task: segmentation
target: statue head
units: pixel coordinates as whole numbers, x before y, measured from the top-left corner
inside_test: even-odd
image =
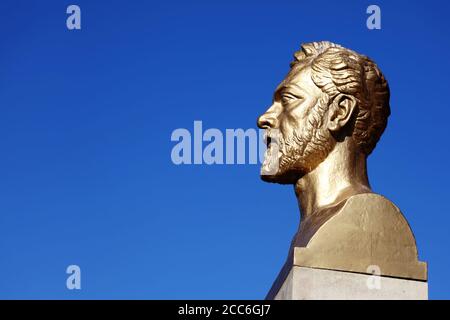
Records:
[[[347,151],[361,153],[366,157],[373,151],[387,124],[387,119],[390,114],[389,98],[390,94],[387,82],[376,64],[369,58],[331,42],[323,41],[304,44],[295,54],[290,71],[275,91],[272,104],[265,113],[258,118],[258,126],[266,130],[268,148],[261,172],[262,180],[287,184],[294,184],[303,176],[313,170],[328,157],[338,143],[351,142],[352,148]],[[268,170],[276,159],[276,170]],[[272,148],[276,140],[276,150]]]

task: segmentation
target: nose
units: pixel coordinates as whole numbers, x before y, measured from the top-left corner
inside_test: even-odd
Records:
[[[257,124],[259,128],[263,129],[267,129],[271,128],[272,129],[277,128],[278,124],[277,116],[275,113],[271,112],[268,111],[260,116],[257,121]]]

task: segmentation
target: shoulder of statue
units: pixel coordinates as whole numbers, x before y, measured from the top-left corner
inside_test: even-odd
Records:
[[[310,230],[310,234],[303,238],[303,243],[297,242],[292,250],[294,264],[301,266],[342,270],[365,273],[368,266],[373,265],[380,266],[384,275],[426,280],[427,276],[426,265],[418,260],[417,248],[414,236],[406,220],[400,210],[388,199],[378,194],[372,193],[362,193],[351,196],[341,202],[340,208],[330,217]]]
[[[354,244],[354,240],[360,241],[364,240],[374,248],[374,242],[378,245],[382,243],[386,246],[411,248],[411,255],[417,255],[415,239],[410,227],[407,221],[398,207],[384,196],[374,193],[361,193],[349,197],[337,212],[321,226],[311,238],[308,244],[310,246],[317,241],[319,242],[324,241],[326,235],[333,234],[327,241],[335,237],[334,241],[350,242]]]
[[[351,196],[346,199],[345,203],[342,207],[343,210],[347,209],[350,207],[357,205],[362,205],[368,209],[374,209],[378,207],[372,208],[371,205],[386,205],[389,209],[400,210],[394,203],[384,196],[376,193],[360,193]]]
[[[347,198],[341,208],[330,220],[334,218],[340,220],[339,216],[347,216],[351,219],[355,219],[356,224],[362,227],[367,223],[376,224],[369,227],[371,229],[377,226],[382,226],[382,225],[395,223],[407,226],[407,222],[399,208],[391,201],[382,195],[374,193],[362,193],[360,194],[353,195]]]

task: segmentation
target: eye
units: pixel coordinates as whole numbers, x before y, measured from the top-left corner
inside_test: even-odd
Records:
[[[282,103],[284,104],[288,104],[300,98],[290,93],[285,92],[287,93],[282,93],[281,98]]]

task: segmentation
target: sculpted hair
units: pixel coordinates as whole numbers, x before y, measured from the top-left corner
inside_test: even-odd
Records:
[[[390,109],[389,101],[390,95],[389,87],[387,82],[377,65],[369,58],[332,42],[322,41],[303,44],[300,51],[297,51],[294,55],[295,60],[291,63],[291,67],[300,62],[308,62],[312,70],[312,79],[317,86],[330,97],[330,102],[340,93],[351,95],[357,100],[357,112],[354,124],[353,137],[360,148],[367,156],[372,152],[386,127]]]

